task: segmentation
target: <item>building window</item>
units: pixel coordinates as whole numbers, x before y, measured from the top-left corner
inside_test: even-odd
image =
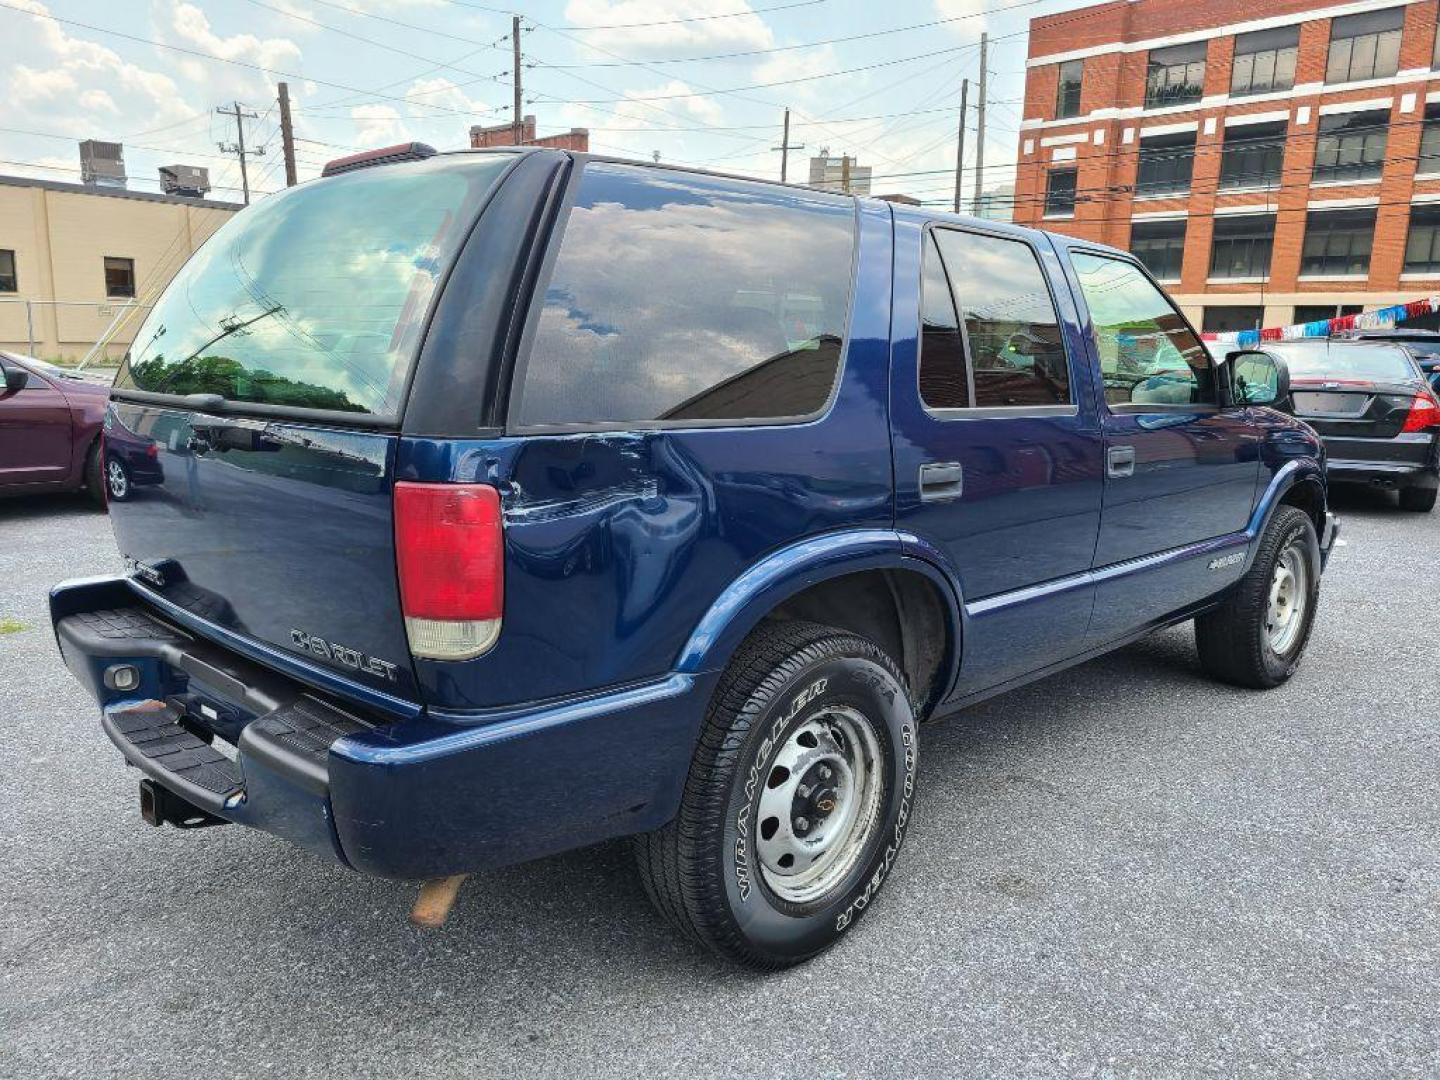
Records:
[[[1426,273],[1440,275],[1440,204],[1425,204],[1412,207],[1403,270],[1407,273]]]
[[[1083,60],[1073,60],[1059,64],[1059,76],[1055,117],[1059,119],[1071,118],[1080,115],[1080,106],[1083,70]]]
[[[0,249],[0,292],[13,293],[18,291],[18,283],[15,256],[15,251],[8,249]]]
[[[1264,93],[1291,89],[1294,84],[1298,46],[1299,24],[1291,26],[1239,35],[1235,38],[1235,53],[1232,71],[1231,93],[1237,96]]]
[[[1077,170],[1073,168],[1066,169],[1052,169],[1048,174],[1045,201],[1045,217],[1073,216],[1076,202]]]
[[[1204,307],[1202,315],[1202,333],[1230,333],[1261,328],[1263,321],[1263,307],[1240,305],[1218,305]]]
[[[1305,236],[1302,251],[1301,276],[1351,276],[1368,274],[1371,249],[1373,245],[1377,210],[1368,209],[1312,212],[1307,215]]]
[[[1145,107],[1152,108],[1198,102],[1203,96],[1206,49],[1206,42],[1202,41],[1168,48],[1150,51],[1148,58]]]
[[[1226,189],[1261,186],[1269,188],[1280,186],[1286,141],[1287,121],[1228,126],[1225,130],[1219,188]]]
[[[1180,281],[1187,224],[1185,219],[1133,222],[1131,233],[1130,250],[1158,280],[1173,282]]]
[[[1366,180],[1379,178],[1383,169],[1387,144],[1389,113],[1385,109],[1320,117],[1312,180],[1318,181]]]
[[[1417,175],[1429,175],[1440,174],[1440,102],[1427,105],[1425,110],[1417,171]]]
[[[1394,76],[1398,70],[1404,11],[1403,6],[1332,19],[1331,38],[1327,63],[1326,82],[1330,84]]]
[[[1212,245],[1210,278],[1268,278],[1277,216],[1273,214],[1222,215],[1215,219]]]
[[[1142,137],[1139,144],[1136,194],[1141,196],[1179,194],[1188,192],[1191,182],[1195,151],[1196,136],[1193,131],[1175,134]]]
[[[105,256],[103,261],[106,289],[106,296],[111,297],[135,297],[134,259],[129,258]]]
[[[1329,305],[1313,305],[1297,305],[1294,310],[1294,324],[1302,324],[1331,319],[1340,316],[1360,313],[1363,309],[1363,305],[1357,304]]]

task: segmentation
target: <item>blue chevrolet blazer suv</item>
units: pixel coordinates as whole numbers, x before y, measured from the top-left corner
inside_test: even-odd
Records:
[[[238,213],[181,270],[138,331],[113,388],[110,424],[155,447],[158,480],[110,507],[125,574],[63,583],[50,600],[64,662],[100,703],[103,729],[141,778],[141,813],[152,825],[248,824],[361,872],[443,887],[469,873],[628,836],[658,912],[696,941],[738,962],[772,969],[812,957],[851,930],[885,884],[922,802],[923,722],[1191,619],[1203,669],[1240,687],[1271,688],[1294,674],[1313,627],[1321,572],[1335,536],[1318,436],[1274,405],[1289,395],[1283,359],[1251,351],[1214,357],[1134,257],[1087,242],[863,198],[548,149],[437,154],[417,143],[332,163],[325,175]]]

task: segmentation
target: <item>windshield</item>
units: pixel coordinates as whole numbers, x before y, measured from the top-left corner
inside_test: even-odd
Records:
[[[1408,356],[1398,347],[1390,345],[1363,345],[1318,342],[1289,346],[1267,345],[1286,361],[1293,380],[1357,380],[1375,382],[1402,382],[1416,379],[1416,373]]]
[[[287,190],[233,216],[178,273],[140,329],[116,379],[117,387],[172,394],[211,393],[232,401],[395,416],[433,292],[460,245],[481,200],[513,157],[454,155],[402,167],[376,166]]]

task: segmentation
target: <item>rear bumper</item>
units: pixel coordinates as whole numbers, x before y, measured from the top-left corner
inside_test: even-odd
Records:
[[[712,677],[679,675],[577,699],[462,717],[427,715],[396,721],[326,695],[174,624],[141,602],[122,577],[59,586],[52,595],[52,616],[64,663],[101,703],[102,726],[126,761],[154,782],[214,817],[261,829],[364,872],[388,877],[426,878],[501,866],[660,826],[675,812]],[[115,690],[117,667],[134,667],[137,685]]]
[[[1414,485],[1434,486],[1440,476],[1440,459],[1437,455],[1437,438],[1429,432],[1401,433],[1391,438],[1324,437],[1327,453],[1326,476],[1331,481],[1365,483],[1402,487]]]

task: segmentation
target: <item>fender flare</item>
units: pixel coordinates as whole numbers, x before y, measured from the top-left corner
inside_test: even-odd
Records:
[[[944,690],[947,694],[957,673],[964,611],[954,583],[938,565],[909,551],[902,535],[894,530],[877,528],[841,531],[811,537],[773,551],[742,573],[711,603],[680,651],[673,671],[683,674],[699,674],[723,669],[747,635],[781,603],[815,584],[865,570],[893,570],[917,572],[932,582],[944,601],[951,645],[944,662]]]
[[[1319,488],[1322,498],[1322,504],[1328,506],[1327,489],[1324,472],[1311,458],[1289,460],[1276,472],[1258,500],[1245,530],[1249,543],[1245,566],[1248,571],[1256,553],[1256,542],[1262,534],[1287,493],[1301,484],[1312,483]]]

